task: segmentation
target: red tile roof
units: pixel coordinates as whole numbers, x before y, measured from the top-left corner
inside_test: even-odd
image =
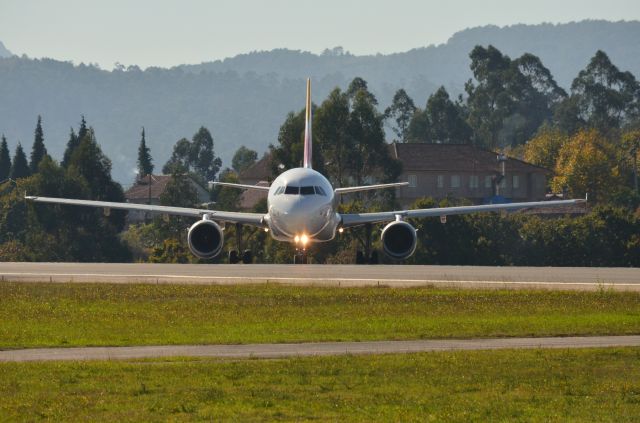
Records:
[[[242,181],[251,180],[255,180],[260,181],[269,180],[271,176],[271,155],[267,152],[263,157],[251,166],[243,171],[239,175],[239,180]]]
[[[499,163],[496,158],[498,153],[465,144],[443,144],[411,143],[401,144],[395,143],[390,145],[391,155],[402,162],[404,171],[412,170],[429,171],[479,171],[490,172],[499,170]],[[506,172],[524,172],[549,173],[548,169],[533,165],[517,159],[509,157],[506,162]]]
[[[131,202],[135,202],[146,201],[149,197],[152,199],[159,199],[160,195],[164,192],[165,188],[171,177],[171,175],[151,175],[151,186],[149,186],[149,176],[144,177],[143,180],[139,180],[130,188],[125,193],[125,198]]]

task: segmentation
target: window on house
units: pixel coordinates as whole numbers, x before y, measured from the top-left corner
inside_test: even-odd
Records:
[[[408,181],[409,187],[413,188],[417,187],[417,175],[413,174],[409,174],[408,177]]]
[[[485,188],[492,188],[492,176],[485,176]]]
[[[515,189],[519,188],[519,175],[513,175],[512,178],[512,187]]]
[[[471,175],[469,181],[469,187],[472,189],[478,188],[479,186],[479,177],[476,175]]]
[[[437,175],[437,188],[443,188],[444,186],[444,175]]]
[[[452,175],[451,178],[451,188],[459,188],[460,186],[460,176],[458,175]]]

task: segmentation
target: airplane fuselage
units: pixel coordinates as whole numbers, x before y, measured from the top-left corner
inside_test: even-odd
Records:
[[[268,215],[266,220],[273,238],[280,241],[293,242],[304,248],[307,243],[329,241],[334,238],[340,221],[339,216],[336,212],[336,200],[333,188],[328,180],[321,173],[309,168],[295,168],[286,171],[276,178],[269,189],[267,201],[268,205]]]

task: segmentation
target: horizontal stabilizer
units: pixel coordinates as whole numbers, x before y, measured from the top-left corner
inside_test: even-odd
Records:
[[[220,182],[211,182],[212,185],[217,186],[222,186],[235,188],[240,189],[256,190],[263,191],[269,191],[270,187],[269,186],[259,185],[238,184],[234,183]]]
[[[399,183],[377,184],[376,185],[358,186],[341,188],[337,188],[334,190],[335,194],[343,194],[371,190],[391,188],[398,187],[407,186],[409,182],[397,182]]]

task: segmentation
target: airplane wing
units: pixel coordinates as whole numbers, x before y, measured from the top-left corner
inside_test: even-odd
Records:
[[[375,185],[359,186],[340,188],[335,188],[334,191],[335,194],[344,194],[354,192],[364,191],[369,190],[389,188],[399,187],[408,185],[408,182],[397,182],[399,183],[377,184]]]
[[[269,191],[270,187],[269,186],[259,185],[252,185],[232,183],[224,182],[219,182],[215,181],[210,183],[213,185],[216,186],[223,186],[241,189],[255,190],[264,191]]]
[[[94,207],[108,210],[113,209],[132,211],[140,211],[163,214],[201,218],[205,215],[209,216],[211,220],[232,223],[238,223],[261,227],[264,226],[264,214],[255,213],[232,212],[213,210],[165,206],[140,204],[71,199],[34,196],[25,196],[25,199],[34,202]]]
[[[548,201],[482,205],[421,209],[381,212],[366,213],[340,214],[342,222],[341,226],[345,228],[356,226],[369,223],[378,223],[389,222],[397,219],[433,217],[457,215],[467,214],[480,212],[503,211],[514,211],[526,209],[552,207],[580,204],[586,202],[586,199],[575,199],[573,200],[566,200]]]

